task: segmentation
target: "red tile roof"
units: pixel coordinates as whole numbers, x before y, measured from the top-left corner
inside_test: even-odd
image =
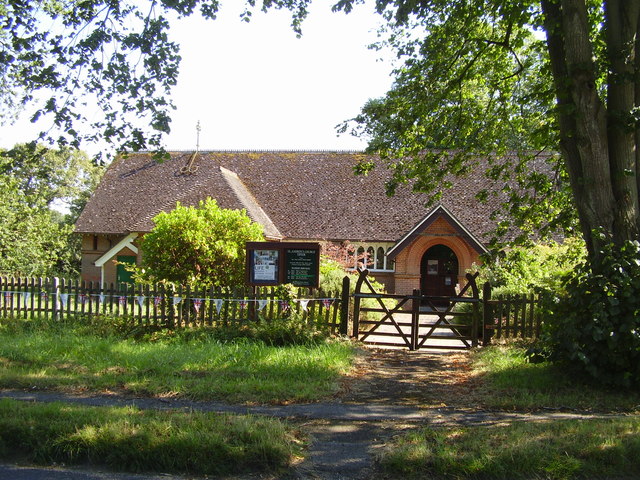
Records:
[[[173,152],[170,159],[159,164],[146,152],[117,158],[109,167],[95,193],[76,223],[76,233],[121,234],[131,232],[149,232],[153,226],[152,218],[160,212],[172,210],[178,201],[184,205],[195,205],[207,197],[215,198],[222,208],[260,207],[280,234],[286,239],[314,239],[364,241],[397,241],[425,218],[436,206],[427,207],[428,196],[411,192],[410,186],[401,186],[393,197],[386,196],[384,184],[390,174],[385,167],[379,166],[366,176],[356,176],[352,169],[359,160],[376,158],[360,153],[328,152],[200,152],[194,160],[195,173],[186,174],[181,171],[190,161],[193,152]],[[498,199],[494,197],[489,204],[482,204],[474,197],[478,190],[492,187],[490,180],[478,173],[455,179],[453,187],[445,192],[440,202],[480,241],[496,225],[488,218]],[[220,167],[235,173],[242,184],[234,189]]]

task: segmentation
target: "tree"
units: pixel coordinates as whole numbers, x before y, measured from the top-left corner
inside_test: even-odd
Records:
[[[245,261],[245,242],[263,240],[262,226],[251,221],[244,210],[220,209],[215,200],[209,199],[200,202],[198,207],[185,207],[178,203],[173,211],[160,213],[154,219],[155,225],[151,232],[145,235],[141,246],[143,275],[149,279],[164,280],[181,284],[190,284],[224,286],[240,285],[244,283]]]
[[[588,251],[588,260],[563,282],[564,294],[553,297],[548,341],[554,358],[588,373],[598,381],[623,386],[637,385],[640,380],[638,334],[640,327],[636,289],[640,250],[640,211],[638,193],[640,181],[640,131],[638,127],[640,98],[639,0],[379,0],[375,6],[390,21],[388,44],[397,50],[403,63],[396,71],[397,81],[386,97],[368,103],[353,123],[356,134],[370,134],[372,147],[391,160],[394,176],[392,184],[412,179],[417,190],[436,191],[449,175],[463,175],[468,168],[478,168],[477,155],[490,159],[485,172],[497,181],[516,180],[516,188],[506,186],[508,209],[519,225],[543,232],[554,227],[570,226],[567,199],[571,198]],[[555,149],[561,154],[541,169],[536,151]],[[337,7],[348,11],[358,0],[341,0]],[[548,179],[566,179],[567,187]],[[558,174],[550,178],[549,167]]]
[[[26,107],[33,107],[32,121],[43,120],[48,122],[38,137],[58,144],[79,147],[82,141],[103,139],[122,149],[136,150],[160,147],[162,134],[170,131],[170,113],[173,108],[169,92],[177,81],[180,60],[179,46],[169,38],[169,27],[172,19],[190,15],[198,9],[205,18],[215,18],[219,5],[218,0],[148,0],[143,2],[122,0],[85,0],[74,2],[0,0],[0,112],[4,121]],[[290,0],[264,0],[262,8],[290,8],[293,12],[293,27],[297,30],[307,11]],[[92,122],[86,118],[86,105],[100,109],[103,118]],[[243,17],[248,21],[255,6],[255,0],[247,0]]]
[[[389,159],[394,172],[393,184],[413,179],[417,190],[437,192],[449,174],[459,175],[476,166],[479,155],[491,158],[487,173],[497,180],[513,178],[519,181],[517,188],[508,189],[510,204],[526,208],[525,215],[516,215],[520,225],[543,230],[571,226],[571,199],[591,258],[597,255],[604,243],[613,242],[619,246],[638,237],[640,214],[638,206],[638,170],[640,133],[637,123],[640,82],[636,52],[640,2],[616,0],[520,0],[380,0],[375,7],[389,21],[387,44],[396,50],[402,65],[396,70],[396,83],[384,98],[369,102],[351,125],[356,134],[371,136],[370,147]],[[555,148],[561,155],[548,161],[556,175],[550,183],[540,175],[539,156],[531,153]],[[342,0],[335,6],[348,12],[358,0]],[[518,153],[516,158],[504,155],[511,150]],[[570,189],[557,180],[565,178]]]
[[[73,235],[73,224],[86,200],[97,184],[103,169],[92,163],[85,153],[69,149],[51,150],[39,145],[18,145],[8,151],[0,151],[0,187],[3,193],[0,199],[0,272],[13,275],[74,275],[78,273],[80,264],[80,239]],[[67,208],[70,213],[60,213]]]

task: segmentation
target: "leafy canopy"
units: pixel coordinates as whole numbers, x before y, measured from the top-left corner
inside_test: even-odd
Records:
[[[99,180],[104,169],[96,165],[82,152],[65,148],[57,150],[29,144],[16,146],[9,151],[0,151],[0,187],[2,194],[0,201],[0,273],[12,275],[39,276],[64,275],[77,275],[80,265],[80,239],[72,234],[74,221]],[[67,208],[69,213],[60,213]]]
[[[414,190],[433,194],[433,202],[437,202],[456,177],[478,169],[494,181],[495,189],[477,191],[478,201],[485,201],[492,195],[502,194],[502,204],[493,216],[498,226],[493,240],[497,247],[507,232],[519,243],[527,241],[535,231],[538,238],[546,238],[560,231],[571,232],[578,226],[566,169],[560,155],[547,153],[556,149],[558,139],[557,124],[553,112],[555,97],[544,41],[539,33],[541,13],[535,2],[512,2],[488,0],[424,0],[419,2],[382,0],[376,3],[378,12],[387,19],[378,47],[390,48],[398,57],[394,85],[384,97],[370,100],[355,118],[342,124],[339,130],[369,139],[369,151],[381,154],[393,173],[387,187],[391,195],[401,183],[412,182]],[[334,7],[349,12],[358,1],[342,0]],[[360,174],[374,167],[372,163],[358,166]]]
[[[84,0],[75,2],[0,0],[0,117],[6,122],[28,107],[32,121],[45,121],[39,137],[63,145],[80,146],[82,141],[106,140],[122,150],[135,150],[160,147],[162,135],[170,130],[170,114],[173,109],[170,93],[178,78],[180,61],[179,46],[170,39],[170,25],[173,20],[199,11],[205,18],[214,19],[219,7],[218,0]],[[293,13],[292,25],[298,32],[300,23],[306,15],[306,9],[297,7],[291,0],[264,0],[261,8],[289,8]],[[247,0],[243,18],[248,21],[257,3],[253,0]],[[96,110],[102,112],[91,121],[86,115]]]
[[[191,284],[221,286],[243,285],[245,276],[245,242],[263,240],[262,226],[251,221],[244,210],[221,209],[213,199],[199,202],[198,207],[187,207],[178,203],[173,211],[160,213],[154,219],[155,225],[151,232],[145,235],[141,246],[142,252],[142,267],[146,277],[156,280],[164,280],[180,284]]]

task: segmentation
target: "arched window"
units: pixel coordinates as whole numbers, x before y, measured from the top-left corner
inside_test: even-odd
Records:
[[[374,264],[375,258],[375,252],[373,247],[369,247],[367,250],[367,254],[366,263],[367,268],[374,268],[375,266],[375,262]]]
[[[375,264],[375,268],[379,270],[383,270],[385,267],[385,255],[384,248],[382,247],[378,247],[376,253]]]
[[[387,258],[386,270],[395,270],[395,260],[391,260]],[[387,250],[387,255],[391,249],[391,247],[390,246]]]
[[[359,246],[357,250],[356,261],[356,266],[359,266],[366,269],[366,265],[365,250],[363,246]]]

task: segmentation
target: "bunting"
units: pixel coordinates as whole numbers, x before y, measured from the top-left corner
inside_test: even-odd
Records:
[[[194,308],[197,314],[198,313],[199,313],[203,300],[199,298],[194,298],[193,301]]]
[[[260,299],[256,302],[258,302],[258,310],[261,311],[264,309],[268,302],[268,300],[264,299]]]
[[[31,292],[23,292],[23,303],[25,307],[27,307],[30,299],[31,297]]]
[[[141,295],[138,295],[137,298],[138,303],[140,307],[143,307],[144,303],[146,297]]]
[[[303,310],[306,312],[308,307],[309,299],[300,299],[299,302]]]
[[[60,293],[60,300],[64,308],[65,307],[66,307],[68,302],[69,296],[67,293]]]
[[[220,313],[222,307],[223,301],[222,299],[214,299],[214,302],[216,307],[217,313]]]

